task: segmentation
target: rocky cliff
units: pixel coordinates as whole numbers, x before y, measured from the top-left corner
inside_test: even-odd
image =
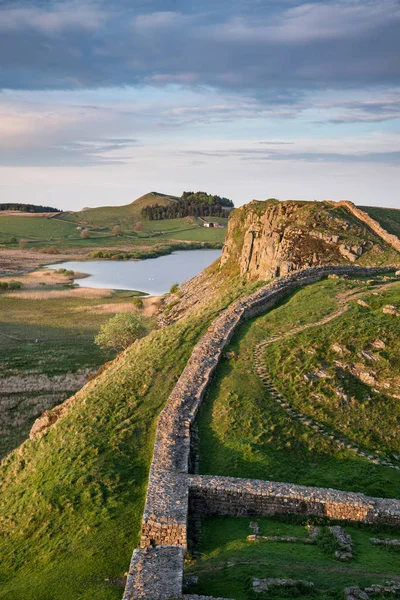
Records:
[[[264,202],[254,201],[234,211],[229,222],[228,233],[221,260],[221,267],[230,263],[239,265],[240,274],[255,280],[265,280],[282,276],[305,267],[355,263],[362,265],[377,265],[399,262],[399,254],[396,247],[400,241],[394,236],[389,236],[379,225],[349,202],[313,202],[268,200]],[[366,219],[359,218],[365,215]]]

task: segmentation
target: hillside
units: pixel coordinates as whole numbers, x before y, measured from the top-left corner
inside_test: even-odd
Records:
[[[82,255],[88,253],[92,257],[97,258],[96,251],[110,250],[109,258],[119,259],[147,257],[150,251],[155,256],[171,252],[175,249],[195,247],[202,243],[209,247],[222,247],[226,231],[227,218],[214,218],[225,227],[217,228],[205,228],[201,218],[191,216],[162,220],[150,220],[143,218],[142,209],[150,205],[167,206],[177,203],[176,197],[151,192],[126,205],[89,208],[77,212],[29,214],[8,212],[0,213],[0,246],[8,250],[18,247],[22,243],[25,249],[52,254],[64,252]]]
[[[40,436],[26,442],[6,459],[2,466],[1,520],[4,530],[1,540],[0,598],[13,600],[120,599],[132,550],[138,543],[158,413],[164,406],[199,339],[226,306],[258,289],[273,275],[296,271],[307,264],[382,265],[400,262],[397,251],[345,209],[328,203],[252,203],[233,212],[221,265],[216,263],[168,298],[160,320],[171,323],[132,345],[70,400],[64,417]],[[264,479],[331,488],[389,498],[398,497],[400,492],[399,443],[396,431],[400,374],[398,359],[400,280],[392,271],[365,277],[336,275],[292,292],[263,314],[240,324],[217,368],[196,421],[199,435],[197,470],[205,474]],[[341,598],[344,585],[371,585],[399,575],[394,558],[386,548],[369,548],[369,530],[348,527],[358,545],[356,562],[342,565],[325,550],[283,544],[269,547],[265,543],[247,544],[250,519],[206,517],[202,523],[202,535],[186,565],[187,572],[199,577],[191,592],[238,599],[254,598],[248,583],[253,576],[286,577],[308,573],[323,590],[316,590],[313,598]],[[305,521],[259,520],[263,533],[304,536]],[[264,385],[257,368],[266,368],[270,384]],[[374,535],[385,536],[385,528],[375,526]],[[278,393],[285,398],[286,408],[277,401]],[[301,413],[308,424],[293,416]],[[388,535],[400,537],[398,528]],[[206,365],[210,357],[199,356]],[[362,248],[360,255],[351,248]]]
[[[396,209],[384,208],[368,206],[360,206],[360,208],[381,224],[388,232],[397,236],[398,238],[400,235],[400,209]]]
[[[150,192],[126,205],[118,206],[109,206],[94,208],[89,208],[76,212],[69,212],[62,217],[66,221],[78,223],[85,226],[97,228],[102,227],[111,228],[116,225],[121,225],[124,231],[130,231],[134,228],[136,224],[142,220],[141,211],[145,206],[157,204],[163,206],[167,206],[176,202],[176,198],[155,192]]]
[[[196,342],[217,313],[232,300],[233,293],[226,293],[196,316],[185,319],[171,327],[152,333],[125,352],[95,380],[91,382],[76,395],[67,416],[44,436],[27,442],[7,458],[2,466],[1,482],[2,488],[0,517],[3,525],[0,547],[2,559],[0,578],[0,598],[16,600],[23,596],[25,600],[64,600],[69,597],[83,599],[120,599],[122,594],[121,579],[127,568],[133,546],[138,542],[149,464],[151,459],[156,417],[165,402]]]

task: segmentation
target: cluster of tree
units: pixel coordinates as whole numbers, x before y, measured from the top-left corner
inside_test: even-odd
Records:
[[[144,207],[141,212],[143,217],[150,220],[159,220],[179,218],[188,216],[211,217],[221,217],[226,216],[226,210],[234,207],[233,203],[230,199],[216,195],[211,195],[201,191],[199,192],[183,192],[182,196],[175,202],[172,202],[165,206],[157,204],[149,205]]]
[[[16,203],[2,203],[0,206],[0,211],[18,211],[32,213],[60,212],[64,212],[53,207],[49,207],[45,206],[28,204]]]

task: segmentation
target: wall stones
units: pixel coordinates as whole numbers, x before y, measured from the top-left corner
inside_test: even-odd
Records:
[[[252,586],[255,593],[262,593],[267,591],[271,588],[280,587],[291,587],[310,588],[314,588],[314,583],[309,581],[303,580],[284,579],[276,578],[269,578],[265,579],[253,578],[253,582]]]
[[[399,252],[400,252],[400,241],[398,237],[392,234],[390,234],[375,220],[367,213],[354,205],[351,201],[341,201],[337,203],[332,203],[338,206],[343,206],[354,216],[358,219],[363,222],[386,242]]]
[[[155,549],[135,550],[132,557],[124,596],[124,600],[133,600],[139,598],[146,598],[150,600],[154,598],[176,598],[181,597],[182,590],[184,550],[182,546],[171,546],[167,547],[159,546]]]
[[[277,514],[293,514],[332,518],[336,520],[357,521],[373,524],[386,524],[400,526],[400,500],[388,499],[383,500],[370,497],[358,493],[344,492],[337,490],[266,481],[216,476],[189,475],[188,480],[191,510],[202,515],[215,514],[233,516],[271,516]]]

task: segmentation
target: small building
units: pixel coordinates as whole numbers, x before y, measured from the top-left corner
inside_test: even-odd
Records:
[[[212,222],[204,222],[203,226],[209,228],[214,228],[215,224]]]

